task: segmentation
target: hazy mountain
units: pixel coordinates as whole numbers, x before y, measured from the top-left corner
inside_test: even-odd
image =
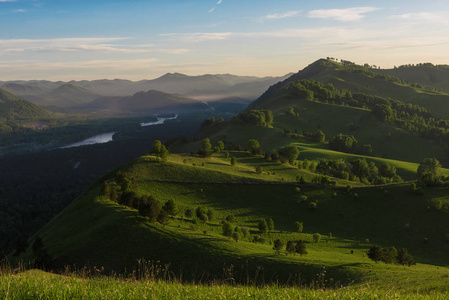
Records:
[[[129,113],[150,112],[155,114],[168,113],[176,113],[206,110],[212,109],[207,104],[189,98],[171,94],[164,93],[159,91],[151,90],[146,92],[140,92],[136,93],[132,96],[122,97],[102,97],[98,98],[86,105],[79,106],[79,108],[101,111],[111,113]]]

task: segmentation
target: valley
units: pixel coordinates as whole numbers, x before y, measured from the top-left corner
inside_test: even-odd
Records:
[[[157,91],[138,92],[130,96],[104,96],[65,111],[50,112],[80,119],[75,122],[3,137],[7,142],[53,141],[53,148],[65,143],[64,148],[11,153],[2,158],[1,178],[6,184],[2,191],[2,234],[8,238],[1,246],[9,252],[8,261],[13,266],[56,270],[71,277],[71,285],[76,286],[86,280],[110,279],[106,285],[129,289],[141,289],[144,281],[182,291],[195,284],[251,290],[250,295],[278,294],[295,295],[294,288],[300,288],[305,297],[360,296],[372,297],[377,292],[400,297],[433,295],[445,298],[449,281],[448,258],[449,166],[446,158],[449,117],[444,108],[449,95],[388,77],[366,67],[331,59],[320,59],[299,72],[272,85],[254,101],[229,98],[205,102]],[[5,285],[5,277],[19,289],[21,275],[30,285],[51,275],[34,270],[16,274],[5,269],[0,284]],[[87,117],[86,111],[103,111],[99,116]],[[184,75],[174,74],[166,77],[187,80]],[[80,272],[87,272],[92,279],[79,278]],[[22,191],[14,189],[19,183],[28,187]],[[52,286],[42,293],[57,293]],[[32,222],[26,221],[27,216],[38,217]]]

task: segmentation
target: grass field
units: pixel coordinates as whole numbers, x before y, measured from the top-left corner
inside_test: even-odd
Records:
[[[310,286],[319,279],[325,266],[327,285],[335,288],[335,281],[344,286],[368,284],[376,290],[410,293],[436,291],[445,292],[449,282],[448,260],[449,245],[445,239],[449,222],[445,211],[433,209],[433,201],[447,202],[447,189],[429,189],[421,196],[410,193],[408,184],[383,187],[366,187],[353,185],[353,190],[349,192],[342,188],[318,188],[288,184],[300,170],[292,166],[267,162],[243,152],[230,152],[238,158],[236,166],[231,166],[221,153],[207,160],[191,155],[172,155],[166,163],[147,155],[119,169],[137,180],[137,195],[153,195],[162,203],[174,199],[179,213],[165,226],[150,222],[139,215],[137,210],[122,206],[99,196],[99,186],[108,176],[101,180],[38,233],[42,238],[56,266],[70,265],[74,267],[86,266],[95,269],[104,269],[104,274],[130,272],[139,268],[138,259],[144,259],[160,266],[161,270],[167,270],[172,278],[182,278],[187,282],[219,282],[230,280],[241,283],[264,283],[277,282]],[[373,263],[365,254],[372,243],[399,249],[405,247],[414,255],[417,265],[410,267]],[[222,235],[221,221],[229,214],[235,215],[235,226],[249,228],[250,235],[236,242]],[[304,256],[286,255],[285,247],[279,255],[272,249],[275,238],[285,242],[301,240],[306,242],[308,254]],[[214,209],[214,218],[206,222],[196,221],[183,215],[186,209],[194,210],[199,206]],[[276,227],[272,232],[260,234],[256,226],[261,218],[272,218]],[[300,233],[292,231],[295,220],[304,222],[304,231]],[[265,174],[255,174],[254,165],[267,164]],[[315,233],[321,233],[321,241],[316,244],[311,236]],[[310,210],[308,203],[313,201],[318,204],[316,209]],[[32,259],[31,249],[21,259]],[[305,201],[298,201],[300,196],[307,197]],[[403,170],[411,167],[404,163]]]
[[[260,287],[250,286],[236,286],[223,284],[207,286],[150,280],[135,281],[106,277],[85,278],[73,275],[65,276],[46,273],[35,270],[17,274],[0,274],[0,297],[7,299],[447,299],[449,295],[445,292],[432,292],[426,293],[397,291],[393,285],[385,287],[376,288],[367,284],[338,289],[307,289],[299,287],[285,287],[274,285]]]

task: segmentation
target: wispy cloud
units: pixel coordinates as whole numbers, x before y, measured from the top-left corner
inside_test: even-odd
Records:
[[[0,55],[7,53],[30,52],[89,52],[112,53],[156,53],[179,54],[189,52],[190,50],[182,48],[160,48],[156,45],[152,44],[140,45],[126,45],[112,44],[112,42],[118,42],[129,38],[63,38],[61,39],[20,39],[0,40]]]
[[[27,12],[27,10],[21,9],[16,9],[18,10],[13,10],[13,12],[19,13],[23,13]]]
[[[0,3],[5,2],[16,2],[16,0],[0,0]]]
[[[449,21],[446,17],[442,15],[437,13],[427,12],[421,12],[419,13],[409,13],[398,15],[394,15],[390,18],[397,19],[398,19],[410,21],[421,21],[433,23],[439,23],[449,25]]]
[[[281,14],[271,14],[264,17],[261,19],[269,20],[278,19],[282,19],[296,16],[299,12],[300,11],[288,11],[288,12]]]
[[[379,8],[371,7],[353,7],[355,8],[339,9],[327,9],[313,10],[309,12],[308,16],[311,18],[332,19],[340,21],[355,21],[360,20],[365,17],[365,14],[374,11],[379,10]]]
[[[222,0],[219,0],[217,3],[217,5],[220,5],[222,2]]]
[[[167,37],[174,40],[178,41],[191,42],[200,42],[214,40],[225,40],[229,38],[229,37],[233,35],[233,33],[227,32],[223,32],[219,33],[176,33],[160,34],[160,36]]]
[[[212,13],[215,9],[215,7],[211,8],[208,12],[208,13]]]

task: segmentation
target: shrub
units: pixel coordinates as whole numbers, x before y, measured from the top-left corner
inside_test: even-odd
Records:
[[[313,239],[315,243],[318,243],[321,239],[321,235],[319,233],[315,233],[314,235],[313,233]]]
[[[294,231],[298,232],[302,232],[303,230],[303,223],[298,221],[297,220],[294,224]]]

